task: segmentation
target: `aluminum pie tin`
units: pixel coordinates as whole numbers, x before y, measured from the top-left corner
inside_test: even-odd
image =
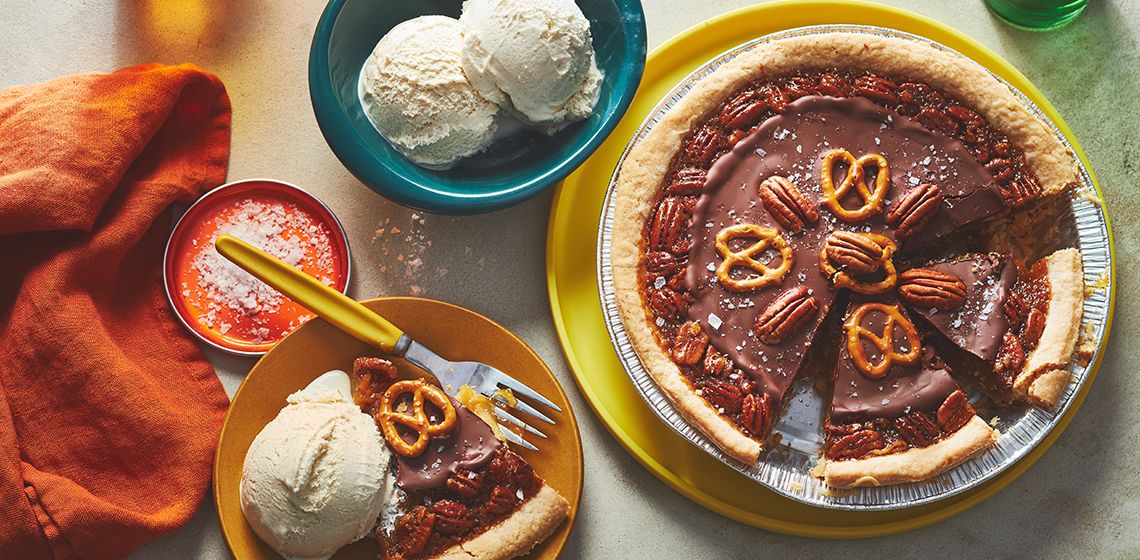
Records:
[[[185,258],[191,241],[188,230],[207,219],[211,211],[246,198],[256,197],[293,204],[312,218],[327,227],[330,233],[329,242],[338,260],[333,287],[342,293],[346,293],[351,277],[351,252],[346,232],[339,220],[327,205],[303,188],[280,180],[264,178],[253,178],[223,184],[202,195],[181,215],[172,230],[164,251],[163,283],[168,303],[181,324],[202,343],[228,353],[241,356],[261,357],[291,330],[278,337],[258,342],[245,342],[224,336],[196,320],[178,284],[178,271],[181,259]]]
[[[700,431],[688,424],[644,368],[630,342],[618,312],[612,275],[610,249],[614,219],[613,197],[618,172],[632,148],[638,144],[668,110],[675,106],[699,81],[742,52],[758,44],[779,39],[838,32],[871,34],[920,41],[978,64],[957,51],[923,37],[881,27],[854,25],[819,25],[792,29],[766,35],[728,50],[696,70],[675,87],[649,115],[625,149],[611,177],[602,211],[597,249],[598,278],[604,316],[610,338],[624,368],[638,392],[665,424],[702,450],[761,485],[797,502],[830,509],[867,511],[900,509],[923,505],[963,493],[996,477],[1031,451],[1056,427],[1089,377],[1090,371],[1104,350],[1112,293],[1112,253],[1106,215],[1096,196],[1073,196],[1071,204],[1078,246],[1083,260],[1086,295],[1080,333],[1091,333],[1097,349],[1085,366],[1070,362],[1071,379],[1054,413],[1030,406],[1003,408],[993,425],[1001,434],[995,447],[953,469],[928,481],[848,490],[831,490],[808,472],[816,465],[822,444],[821,423],[825,403],[808,378],[795,381],[786,411],[772,431],[780,436],[780,445],[764,453],[756,466],[746,465],[726,455]],[[1070,142],[1035,103],[999,76],[989,73],[1008,87],[1034,116],[1048,125],[1062,144],[1073,150]],[[1088,168],[1078,159],[1080,179],[1079,193],[1096,193]],[[981,398],[976,389],[969,390],[972,403]]]

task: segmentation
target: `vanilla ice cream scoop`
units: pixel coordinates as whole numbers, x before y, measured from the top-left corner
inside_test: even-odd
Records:
[[[465,29],[463,44],[463,67],[469,79],[483,96],[498,104],[525,121],[554,131],[559,126],[588,117],[597,103],[602,76],[596,64],[589,23],[574,0],[465,0],[460,21]]]
[[[304,389],[289,396],[286,407],[255,438],[245,457],[240,492],[241,509],[254,532],[281,554],[294,559],[326,559],[342,547],[367,535],[376,523],[382,507],[392,490],[388,476],[391,456],[373,419],[353,404],[347,373],[331,370]]]
[[[463,29],[458,20],[443,16],[422,16],[404,22],[391,29],[377,44],[363,67],[359,86],[361,103],[371,123],[395,148],[415,163],[432,169],[447,169],[463,158],[478,153],[491,144],[497,128],[496,117],[499,109],[480,94],[467,79],[461,63]]]

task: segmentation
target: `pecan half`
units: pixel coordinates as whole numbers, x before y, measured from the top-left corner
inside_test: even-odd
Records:
[[[877,272],[882,266],[884,254],[886,249],[870,236],[860,233],[840,230],[830,234],[825,241],[824,251],[827,258],[836,269],[849,271],[855,274],[865,275]]]
[[[975,111],[959,105],[952,105],[946,108],[946,114],[950,117],[962,123],[977,126],[985,125],[984,119]]]
[[[488,467],[488,473],[493,481],[504,484],[515,486],[519,485],[527,475],[530,467],[512,452],[501,450],[494,457]]]
[[[937,422],[944,432],[949,433],[955,432],[963,426],[973,417],[975,413],[964,392],[959,389],[950,394],[945,400],[939,408],[937,412]]]
[[[1003,309],[1011,330],[1016,330],[1028,313],[1029,305],[1028,301],[1019,293],[1014,290],[1008,293]]]
[[[1034,306],[1028,313],[1021,331],[1021,339],[1023,342],[1023,346],[1031,350],[1035,348],[1043,333],[1045,326],[1046,315],[1038,308]]]
[[[748,90],[733,98],[725,107],[719,116],[720,123],[725,127],[731,129],[738,129],[747,128],[757,123],[768,107],[765,96],[754,90]]]
[[[722,409],[725,414],[736,414],[740,412],[743,400],[745,396],[743,390],[728,381],[719,379],[711,379],[699,385],[701,393],[708,402],[714,406]]]
[[[1021,342],[1017,336],[1008,330],[1003,336],[1002,344],[997,354],[993,368],[994,373],[1001,379],[1005,381],[1009,387],[1024,365],[1025,361],[1025,355]]]
[[[646,254],[645,261],[646,271],[654,275],[667,277],[681,272],[687,264],[687,254],[677,255],[664,251],[651,251]]]
[[[1014,170],[1014,165],[1011,160],[1003,158],[994,158],[984,164],[984,168],[992,175],[995,182],[1002,185],[1006,184],[1013,178]]]
[[[844,97],[850,94],[851,86],[844,79],[833,73],[828,72],[821,74],[818,86],[819,94],[836,97]]]
[[[905,238],[915,233],[925,226],[938,210],[942,201],[942,192],[937,186],[930,184],[921,184],[905,192],[890,208],[886,215],[886,221],[889,226],[894,227],[899,238]]]
[[[956,276],[931,269],[921,268],[915,268],[903,272],[899,276],[899,285],[898,290],[900,298],[903,302],[913,306],[930,309],[949,310],[961,307],[966,302],[966,287],[963,281]]]
[[[660,288],[650,288],[647,292],[647,299],[650,309],[658,316],[667,319],[675,319],[685,314],[692,300],[691,296],[686,293],[676,291],[668,286],[664,286]]]
[[[391,551],[410,556],[422,551],[431,535],[436,522],[436,515],[423,505],[417,505],[408,513],[399,517],[395,523],[392,542],[397,551]]]
[[[895,422],[895,426],[901,438],[913,447],[925,447],[934,442],[940,435],[940,429],[930,418],[927,414],[919,411],[899,418]]]
[[[867,74],[856,79],[853,85],[854,92],[858,95],[864,96],[883,103],[890,104],[899,102],[898,87],[894,82],[872,74]]]
[[[518,500],[515,490],[503,485],[500,485],[493,488],[488,500],[487,507],[494,515],[504,515],[513,510]]]
[[[675,254],[687,253],[691,243],[688,236],[688,228],[691,218],[691,209],[684,199],[677,197],[666,197],[659,204],[653,219],[648,235],[648,239],[651,249],[665,250]]]
[[[923,107],[915,117],[920,122],[928,129],[940,132],[948,136],[956,136],[959,131],[959,123],[947,116],[947,114],[940,110],[932,107]]]
[[[708,376],[721,378],[725,377],[732,373],[734,366],[733,362],[724,354],[710,348],[706,353],[703,365],[703,370]]]
[[[835,441],[828,449],[826,455],[829,460],[858,459],[873,451],[883,448],[884,442],[881,434],[874,429],[863,429],[842,437]]]
[[[721,132],[716,128],[710,126],[706,126],[696,131],[689,140],[685,148],[685,153],[687,161],[700,165],[705,166],[711,163],[714,158],[724,145],[724,138]]]
[[[453,535],[462,533],[474,526],[474,521],[471,516],[468,507],[461,503],[452,500],[444,499],[432,504],[431,509],[436,517],[436,526],[441,533]]]
[[[700,362],[708,343],[708,337],[704,332],[699,323],[695,321],[689,321],[679,328],[672,343],[671,354],[673,361],[679,365],[693,366]]]
[[[793,76],[788,80],[786,85],[782,89],[787,94],[790,99],[798,99],[810,95],[815,95],[819,93],[816,81],[809,77],[805,76]]]
[[[469,499],[477,496],[482,492],[483,486],[483,477],[481,473],[465,469],[459,469],[449,476],[446,482],[446,487],[455,494],[460,497]]]
[[[707,177],[707,169],[692,167],[687,167],[677,171],[667,189],[669,193],[684,196],[688,196],[700,194],[703,190]]]
[[[788,103],[788,96],[779,88],[773,85],[766,85],[760,89],[760,93],[764,95],[768,108],[777,113],[783,113]]]
[[[748,394],[742,402],[741,415],[741,424],[746,431],[756,437],[761,437],[767,434],[772,424],[774,413],[773,399],[768,393]]]
[[[780,176],[772,176],[762,182],[758,189],[759,197],[765,208],[780,225],[792,232],[802,231],[806,224],[815,224],[819,218],[819,213],[815,205],[787,178]]]
[[[772,345],[779,344],[785,341],[808,323],[818,312],[819,306],[816,299],[805,286],[799,285],[785,291],[775,298],[757,318],[754,324],[753,331],[762,342]]]

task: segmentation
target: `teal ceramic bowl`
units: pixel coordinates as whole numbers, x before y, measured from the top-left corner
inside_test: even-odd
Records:
[[[550,137],[530,129],[499,141],[482,154],[468,158],[452,169],[435,171],[419,167],[402,156],[370,125],[356,93],[360,70],[379,39],[398,23],[423,15],[438,14],[459,17],[461,1],[455,0],[331,0],[319,21],[310,52],[309,83],[311,99],[321,131],[337,157],[362,182],[385,197],[407,206],[438,213],[469,214],[490,211],[520,202],[561,181],[578,166],[602,143],[628,109],[642,76],[646,52],[644,13],[638,0],[577,0],[590,23],[598,65],[604,74],[599,100],[591,117]]]

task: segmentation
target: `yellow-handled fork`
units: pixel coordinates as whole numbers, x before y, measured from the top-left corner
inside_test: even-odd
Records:
[[[215,241],[218,252],[251,274],[343,331],[396,357],[401,357],[437,378],[445,391],[454,396],[464,384],[491,398],[496,405],[494,412],[499,420],[516,426],[531,434],[545,438],[544,434],[503,409],[508,406],[550,424],[555,421],[519,398],[508,404],[499,392],[508,388],[516,397],[524,397],[561,413],[561,408],[522,382],[489,365],[479,362],[452,362],[441,357],[411,338],[391,322],[352,299],[298,269],[235,237],[223,234]],[[537,452],[536,447],[511,430],[501,430],[509,442]]]

